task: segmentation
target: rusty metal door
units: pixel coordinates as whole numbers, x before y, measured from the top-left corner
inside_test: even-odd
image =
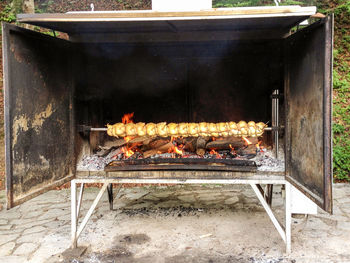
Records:
[[[72,84],[70,71],[70,42],[5,23],[3,27],[4,92],[5,102],[5,146],[7,205],[10,208],[70,180],[74,176],[73,143]]]
[[[286,179],[310,198],[326,211],[332,213],[332,135],[331,128],[332,114],[331,110],[332,100],[332,60],[333,26],[333,16],[328,16],[290,36],[286,41],[286,76],[285,80],[286,114]]]

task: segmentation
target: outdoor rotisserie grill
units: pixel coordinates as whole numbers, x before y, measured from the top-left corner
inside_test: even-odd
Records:
[[[106,188],[112,207],[113,201],[112,183],[181,183],[250,184],[290,251],[291,189],[296,188],[327,212],[332,212],[332,155],[331,130],[332,46],[333,17],[316,15],[316,7],[282,6],[223,9],[183,12],[128,11],[124,12],[74,12],[63,14],[25,14],[17,16],[19,22],[69,34],[67,40],[4,23],[3,36],[5,107],[6,169],[8,209],[72,179],[72,246],[77,246],[77,240]],[[131,158],[123,153],[122,158],[111,160],[103,170],[80,169],[78,163],[86,157],[94,154],[99,146],[113,141],[114,136],[124,138],[129,135],[138,140],[143,136],[167,138],[164,144],[169,146],[159,157],[153,158],[157,151],[145,155],[145,151],[150,150],[149,141],[142,146],[144,151]],[[215,142],[224,139],[245,136],[257,138],[269,149],[273,148],[277,157],[284,159],[285,170],[260,170],[255,161],[244,157],[246,153],[231,155],[231,142]],[[270,207],[273,183],[286,185],[286,217],[285,228],[278,222]],[[103,183],[103,187],[77,230],[77,224],[84,185],[91,182]],[[201,152],[194,148],[189,159],[176,153],[179,139],[187,143],[188,137],[205,138],[201,143],[193,138],[194,146],[201,145]],[[120,117],[129,112],[135,112],[135,124],[122,123],[117,126],[107,126],[120,122]],[[314,24],[299,29],[299,23],[312,17]],[[214,155],[209,153],[213,149],[227,151]],[[81,186],[78,203],[76,189],[78,182]],[[268,184],[266,192],[259,184]],[[285,157],[277,155],[283,149]],[[170,146],[174,154],[168,155]]]

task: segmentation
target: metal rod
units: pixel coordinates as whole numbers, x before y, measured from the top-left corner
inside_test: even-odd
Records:
[[[290,183],[286,181],[285,186],[285,226],[286,244],[286,251],[287,253],[291,253],[291,210],[291,185]]]
[[[107,131],[107,128],[90,128],[90,131]]]
[[[279,94],[279,90],[274,90],[272,94],[272,129],[274,132],[274,141],[275,155],[276,159],[278,158],[279,140],[278,142],[279,133],[278,129],[279,125],[279,100],[278,96]]]
[[[111,182],[107,187],[108,199],[110,207],[110,210],[113,210],[113,199],[114,201],[113,194],[113,185]]]
[[[84,189],[84,183],[81,183],[80,188],[79,196],[78,198],[77,213],[76,217],[77,219],[77,224],[78,222],[79,216],[81,205],[82,198]]]
[[[78,229],[76,236],[76,240],[78,238],[85,227],[88,221],[97,205],[106,189],[108,185],[109,184],[105,183],[104,184],[98,194],[90,208],[87,213]]]
[[[101,183],[105,184],[112,183],[122,184],[126,183],[141,184],[285,184],[284,174],[282,171],[281,175],[268,175],[269,179],[142,179],[124,178],[126,179],[118,178],[109,178],[111,179],[103,178],[80,178],[74,180],[79,183],[81,182],[90,183]],[[94,176],[92,172],[91,176]]]
[[[284,242],[286,242],[286,235],[285,231],[282,226],[277,219],[274,214],[270,207],[267,203],[262,194],[258,188],[257,185],[253,184],[250,184],[256,195],[263,206],[268,215]]]
[[[77,210],[76,199],[76,184],[75,180],[72,180],[71,183],[71,240],[72,244],[71,245],[73,249],[77,247]]]
[[[93,131],[107,131],[107,128],[91,128],[88,130]],[[263,129],[266,131],[273,131],[273,127],[267,127]]]

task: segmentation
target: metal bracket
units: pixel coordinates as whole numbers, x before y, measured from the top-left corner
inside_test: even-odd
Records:
[[[289,253],[291,252],[291,203],[290,188],[290,184],[287,182],[285,183],[286,187],[285,212],[285,226],[282,225],[278,220],[274,214],[270,206],[266,200],[264,196],[264,192],[259,184],[250,184],[255,193],[275,227],[286,245],[286,252]]]
[[[120,191],[120,190],[122,186],[122,184],[119,184],[119,186],[116,191],[116,193],[114,196],[113,191],[113,184],[111,183],[110,182],[107,188],[108,195],[108,199],[110,207],[110,210],[113,210],[113,202],[114,200],[117,196]]]
[[[284,95],[283,93],[278,93],[280,94],[274,94],[270,95],[270,98],[273,99],[281,99],[285,96]]]
[[[78,207],[76,203],[76,184],[75,180],[72,180],[71,183],[71,228],[72,248],[76,248],[77,246],[77,240],[83,230],[97,205],[106,189],[108,185],[108,183],[104,183],[97,196],[93,202],[90,208],[85,216],[78,229],[77,230],[78,220],[78,216],[77,218],[78,212]],[[79,211],[80,209],[81,199],[79,198],[80,202],[79,203]],[[84,188],[81,188],[81,192],[80,196],[82,196],[82,189]]]
[[[72,248],[76,248],[78,238],[82,232],[106,189],[109,188],[109,195],[110,208],[113,209],[113,200],[118,194],[123,183],[160,183],[183,184],[201,184],[205,183],[212,184],[250,184],[281,237],[286,244],[286,250],[289,254],[291,250],[291,185],[285,179],[265,180],[260,180],[224,179],[213,180],[193,179],[138,179],[96,178],[85,179],[73,179],[71,182],[71,243]],[[272,197],[272,184],[280,184],[285,185],[285,226],[282,225],[277,219],[270,206],[271,202],[269,201]],[[78,219],[83,196],[84,184],[86,183],[102,183],[103,185],[77,230]],[[120,186],[117,191],[116,196],[113,196],[112,183],[118,183]],[[78,204],[77,203],[77,183],[81,183]],[[268,185],[265,192],[259,184],[264,184]]]

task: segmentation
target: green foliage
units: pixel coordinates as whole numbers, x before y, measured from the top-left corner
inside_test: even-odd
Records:
[[[350,181],[350,150],[349,152],[350,146],[350,139],[345,139],[345,137],[336,137],[334,141],[333,154],[333,167],[334,177],[335,179],[344,180]],[[343,139],[338,139],[341,138]]]
[[[273,4],[273,1],[269,1],[253,0],[246,0],[248,1],[240,0],[213,0],[213,7],[217,8],[222,7],[240,7],[255,6],[259,6],[264,5]]]
[[[335,179],[350,181],[350,72],[349,62],[343,59],[343,53],[337,49],[333,52],[335,58],[334,62],[333,81],[334,95],[333,118],[334,116],[333,133],[334,133],[333,140],[333,170]],[[346,44],[349,45],[349,39],[345,40]]]
[[[333,115],[334,119],[333,130],[333,170],[335,179],[350,181],[350,59],[349,55],[350,47],[350,1],[344,0],[337,0],[335,5],[331,8],[325,9],[325,13],[334,13],[335,21],[335,47],[333,55],[334,57],[333,84],[334,93],[333,106]]]
[[[11,6],[9,4],[7,5],[6,5],[4,9],[0,12],[0,21],[8,22],[10,23],[15,21],[16,19],[16,14]]]
[[[275,4],[273,0],[213,0],[213,7],[217,8],[222,7],[239,7],[258,6],[275,6]],[[314,4],[314,0],[305,1],[289,0],[282,0],[280,4],[281,5],[301,5],[305,6],[306,5],[310,5]]]

